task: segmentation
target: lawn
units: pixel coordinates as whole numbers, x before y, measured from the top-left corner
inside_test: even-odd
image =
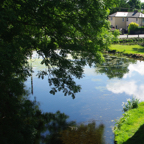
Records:
[[[115,139],[117,142],[117,144],[144,144],[144,102],[141,102],[138,107],[139,108],[132,109],[124,113],[124,116],[122,117],[118,123],[117,128],[116,126],[114,131],[115,135]]]
[[[139,54],[144,55],[144,46],[140,45],[119,45],[115,44],[117,45],[112,45],[108,48],[111,50],[114,50],[125,53],[130,54],[130,53],[133,54]]]

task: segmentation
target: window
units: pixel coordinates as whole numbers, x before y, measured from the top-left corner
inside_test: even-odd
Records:
[[[144,22],[144,19],[141,21]]]
[[[113,20],[112,16],[111,19],[112,20]]]
[[[128,17],[127,20],[128,22]]]
[[[124,18],[122,18],[122,21],[124,21]]]
[[[138,21],[138,18],[136,18],[136,21]]]
[[[118,28],[116,24],[116,30]]]

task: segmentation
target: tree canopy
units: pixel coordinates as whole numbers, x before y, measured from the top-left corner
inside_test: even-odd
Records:
[[[80,0],[76,1],[70,0],[0,0],[0,89],[0,136],[4,143],[9,143],[12,138],[15,139],[10,143],[21,143],[20,140],[27,140],[22,143],[33,143],[34,138],[37,133],[38,127],[44,125],[44,119],[48,119],[48,115],[43,115],[39,108],[35,109],[35,105],[30,100],[22,98],[28,93],[25,90],[24,81],[31,75],[32,69],[28,63],[28,59],[34,50],[44,59],[40,63],[47,66],[47,71],[39,71],[38,76],[40,78],[44,78],[44,76],[48,76],[48,80],[49,84],[52,88],[50,93],[54,94],[58,91],[62,91],[66,95],[70,95],[74,98],[76,93],[80,91],[81,87],[75,83],[74,78],[83,78],[83,68],[87,63],[90,67],[94,63],[102,62],[103,58],[101,52],[110,45],[112,36],[109,30],[110,23],[107,19],[109,12],[109,7],[113,6],[113,1],[109,0],[98,1],[96,0]],[[71,54],[73,59],[68,59],[66,55]]]
[[[37,51],[38,54],[44,58],[41,64],[45,64],[48,68],[47,71],[39,71],[38,76],[42,78],[47,75],[50,86],[54,85],[53,86],[50,92],[51,94],[55,94],[55,92],[62,90],[65,95],[70,95],[74,98],[75,97],[74,93],[80,92],[80,86],[75,83],[72,76],[77,78],[81,78],[83,73],[83,67],[87,64],[91,65],[94,62],[99,62],[103,60],[101,54],[102,50],[107,48],[111,41],[111,33],[107,30],[109,30],[109,23],[107,20],[107,16],[109,12],[108,8],[112,5],[112,1],[82,0],[77,1],[69,0],[62,1],[52,0],[31,0],[33,1],[27,0],[4,0],[0,2],[0,37],[1,45],[0,50],[1,82],[2,88],[5,89],[4,82],[7,86],[7,83],[12,84],[11,79],[12,77],[24,79],[30,74],[30,67],[27,66],[27,57],[31,55],[33,50]],[[68,54],[72,55],[73,60],[66,59]],[[11,89],[13,92],[14,88]]]
[[[136,9],[139,11],[142,11],[140,10],[141,8],[141,1],[139,0],[118,0],[115,2],[115,6],[114,4],[113,7],[110,8],[110,14],[112,14],[118,11],[131,12],[133,12],[135,8]]]

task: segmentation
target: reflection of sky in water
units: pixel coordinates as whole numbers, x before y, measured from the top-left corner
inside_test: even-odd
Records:
[[[134,96],[141,100],[144,100],[144,62],[137,61],[137,63],[135,64],[130,64],[128,68],[129,70],[129,72],[128,73],[124,75],[123,79],[118,80],[114,79],[115,80],[109,80],[109,81],[106,86],[108,90],[116,94],[123,93],[128,94],[126,95]]]
[[[76,98],[74,100],[69,96],[64,96],[62,92],[55,93],[57,95],[52,95],[49,93],[50,89],[48,82],[47,77],[43,80],[37,78],[35,73],[33,75],[34,95],[30,97],[32,100],[35,95],[41,105],[41,109],[45,112],[55,112],[59,110],[70,116],[69,120],[75,120],[79,123],[84,122],[95,120],[97,124],[101,123],[105,124],[105,135],[106,143],[112,144],[114,136],[112,132],[112,126],[116,123],[111,120],[117,119],[122,116],[122,102],[125,102],[127,98],[129,98],[134,95],[140,98],[140,99],[144,99],[144,81],[143,77],[144,71],[141,70],[144,66],[144,63],[138,61],[137,64],[129,64],[129,73],[125,74],[123,79],[119,79],[115,78],[109,80],[105,74],[100,75],[95,73],[95,68],[89,68],[87,65],[85,68],[85,76],[82,80],[75,79],[76,83],[81,85],[82,89],[80,93],[76,94]],[[43,65],[37,64],[41,61],[40,59],[33,62],[34,70],[35,72],[40,70],[44,70],[47,68]],[[26,82],[27,87],[31,87],[30,78]]]

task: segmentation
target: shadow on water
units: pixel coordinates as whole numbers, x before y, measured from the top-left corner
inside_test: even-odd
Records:
[[[101,64],[96,64],[96,73],[105,74],[106,74],[109,79],[116,77],[119,78],[123,78],[124,74],[128,73],[129,71],[128,67],[130,63],[131,64],[137,63],[135,62],[137,61],[133,59],[129,59],[124,57],[113,56],[109,55],[104,55],[105,59],[105,62]]]
[[[140,126],[140,127],[134,135],[129,139],[125,142],[122,144],[144,144],[144,124]]]

